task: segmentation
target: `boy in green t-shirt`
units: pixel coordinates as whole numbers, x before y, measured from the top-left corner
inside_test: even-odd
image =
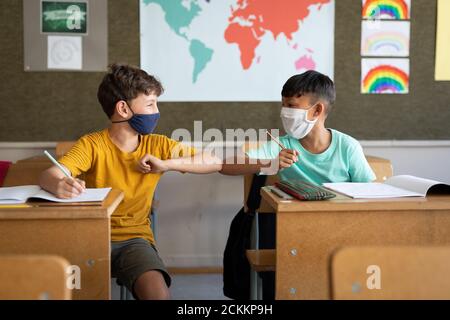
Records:
[[[325,122],[333,106],[335,99],[335,89],[332,79],[316,71],[308,71],[289,78],[282,88],[282,96],[281,119],[287,135],[280,137],[279,141],[286,147],[285,151],[274,141],[270,141],[256,149],[247,152],[245,165],[223,163],[221,173],[231,175],[254,173],[261,173],[262,166],[258,164],[249,165],[251,159],[277,159],[280,169],[278,173],[281,180],[299,179],[320,185],[327,182],[370,182],[376,178],[365,157],[362,148],[356,139],[350,136],[333,129],[326,128]]]

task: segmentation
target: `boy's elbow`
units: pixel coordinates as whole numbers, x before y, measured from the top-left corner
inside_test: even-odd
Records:
[[[215,172],[221,172],[223,168],[223,161],[219,158],[216,156],[211,155],[207,155],[203,154],[203,162],[209,165],[211,174],[212,173]]]

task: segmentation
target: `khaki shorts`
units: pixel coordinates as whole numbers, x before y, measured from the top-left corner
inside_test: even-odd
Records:
[[[170,287],[171,282],[171,278],[155,247],[146,240],[141,238],[136,238],[123,241],[111,242],[111,276],[117,278],[118,283],[125,285],[134,295],[133,287],[136,280],[144,273],[151,270],[157,270],[162,274],[168,287]]]

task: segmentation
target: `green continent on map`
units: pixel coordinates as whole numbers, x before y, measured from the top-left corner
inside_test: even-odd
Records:
[[[190,8],[188,8],[183,5],[181,0],[176,1],[174,0],[170,1],[166,0],[143,0],[144,4],[148,5],[153,3],[159,5],[163,11],[165,20],[171,29],[179,36],[180,36],[189,42],[189,50],[190,54],[194,60],[193,83],[197,81],[199,75],[205,68],[207,64],[211,61],[214,51],[208,47],[199,40],[195,39],[190,40],[186,34],[182,29],[185,28],[188,30],[194,18],[198,16],[202,9],[195,0],[190,3]]]
[[[199,40],[193,39],[190,43],[189,51],[194,60],[193,83],[197,82],[198,75],[203,71],[207,64],[212,58],[213,50],[207,47]]]
[[[183,33],[181,31],[182,28],[189,27],[194,18],[201,12],[201,8],[195,1],[191,2],[189,9],[182,5],[182,1],[154,0],[143,0],[144,4],[148,5],[152,3],[157,4],[161,7],[164,12],[165,16],[165,20],[171,29],[178,35],[183,37],[187,39],[187,36]]]

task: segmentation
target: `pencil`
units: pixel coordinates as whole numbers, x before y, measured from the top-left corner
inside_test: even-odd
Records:
[[[58,163],[57,160],[55,160],[45,149],[44,153],[52,162],[53,163],[69,178],[72,178],[61,165],[61,164]]]
[[[31,205],[25,204],[0,204],[0,209],[7,208],[21,208],[32,207]]]
[[[281,144],[267,129],[266,132],[274,142],[276,142],[282,149],[283,150],[287,149],[286,148],[283,144]]]

